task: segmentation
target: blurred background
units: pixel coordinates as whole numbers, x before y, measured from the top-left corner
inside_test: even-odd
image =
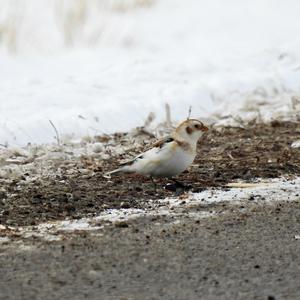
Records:
[[[129,130],[142,125],[150,112],[156,114],[155,125],[165,119],[165,102],[170,104],[173,122],[187,118],[189,106],[193,107],[191,116],[219,124],[254,119],[266,121],[276,118],[291,119],[299,118],[300,66],[300,19],[298,15],[300,2],[296,0],[258,0],[248,1],[226,0],[27,0],[0,0],[0,146],[55,142],[52,122],[64,140],[75,140],[85,136]]]

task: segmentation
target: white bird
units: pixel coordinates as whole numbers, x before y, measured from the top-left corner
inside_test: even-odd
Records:
[[[152,177],[165,177],[170,178],[179,174],[186,170],[194,160],[196,156],[197,143],[200,138],[208,129],[202,122],[196,119],[188,119],[180,124],[170,136],[158,141],[152,145],[150,149],[131,160],[121,165],[120,168],[104,174],[105,177],[109,177],[113,174],[122,173],[135,173],[145,175]]]

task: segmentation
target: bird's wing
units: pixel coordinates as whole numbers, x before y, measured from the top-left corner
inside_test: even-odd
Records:
[[[147,150],[150,150],[154,148],[161,149],[166,145],[169,143],[173,142],[174,140],[175,139],[169,136],[166,137],[161,139],[155,142],[148,147],[147,146]]]
[[[155,142],[148,147],[147,147],[146,151],[140,154],[134,158],[121,164],[121,166],[131,166],[132,164],[140,159],[143,159],[147,157],[149,153],[150,154],[157,153],[161,151],[165,146],[174,141],[174,140],[172,137],[168,136]]]

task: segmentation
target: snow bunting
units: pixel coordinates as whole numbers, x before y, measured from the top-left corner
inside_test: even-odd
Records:
[[[196,149],[198,140],[208,129],[202,122],[196,119],[188,119],[180,124],[170,136],[158,141],[151,146],[150,149],[131,160],[123,164],[117,169],[107,173],[103,176],[108,177],[113,174],[122,173],[136,173],[153,177],[165,177],[170,178],[181,173],[189,167],[196,157]]]

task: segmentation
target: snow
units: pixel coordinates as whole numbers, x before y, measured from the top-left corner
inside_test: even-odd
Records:
[[[209,189],[199,193],[192,194],[188,199],[189,206],[198,205],[200,200],[205,203],[211,203],[227,201],[234,203],[249,200],[257,202],[271,203],[284,200],[287,201],[298,201],[300,198],[299,192],[300,188],[300,179],[299,177],[292,180],[287,180],[282,178],[278,178],[270,180],[266,180],[258,179],[256,183],[248,183],[238,182],[229,184],[230,189],[226,190],[219,190]],[[175,207],[181,204],[183,200],[176,198],[162,200],[164,201],[168,201],[171,207]]]
[[[79,231],[94,231],[98,234],[101,234],[101,229],[105,226],[110,226],[122,222],[126,222],[140,218],[160,216],[171,216],[176,217],[174,223],[180,223],[180,216],[190,217],[196,220],[212,217],[218,217],[211,204],[225,202],[237,205],[242,203],[247,207],[247,202],[256,203],[256,205],[266,204],[271,205],[284,201],[299,201],[300,197],[299,193],[300,187],[300,176],[293,179],[280,178],[267,180],[259,179],[254,183],[235,182],[229,185],[227,190],[221,189],[210,189],[197,193],[184,194],[184,197],[175,197],[158,200],[153,202],[148,208],[142,209],[111,209],[104,211],[97,216],[93,217],[82,218],[78,220],[71,220],[55,221],[41,224],[37,226],[15,227],[10,226],[6,228],[4,225],[0,230],[7,230],[11,233],[16,231],[18,235],[27,238],[34,237],[49,241],[54,241],[63,239],[65,234],[73,233]],[[9,238],[5,237],[0,243],[9,242]],[[161,224],[157,222],[158,227]],[[201,210],[197,209],[201,206]]]
[[[295,0],[254,1],[222,0],[205,1],[195,0],[119,1],[115,0],[106,2],[94,1],[84,2],[85,8],[72,6],[73,1],[66,1],[68,7],[58,13],[55,0],[29,0],[22,4],[6,0],[1,0],[0,28],[4,28],[0,45],[0,145],[22,146],[28,143],[44,143],[55,142],[55,132],[49,121],[53,122],[62,139],[129,130],[142,124],[151,110],[157,115],[156,122],[163,120],[165,116],[164,104],[168,101],[172,110],[172,120],[179,121],[186,118],[189,106],[193,107],[193,116],[209,122],[228,123],[240,118],[269,120],[273,118],[294,119],[299,118],[300,102],[300,41],[298,37],[300,28],[299,10],[300,2]],[[76,23],[70,27],[71,21]]]
[[[291,145],[292,148],[300,148],[300,140],[296,140],[298,141],[294,141]]]

